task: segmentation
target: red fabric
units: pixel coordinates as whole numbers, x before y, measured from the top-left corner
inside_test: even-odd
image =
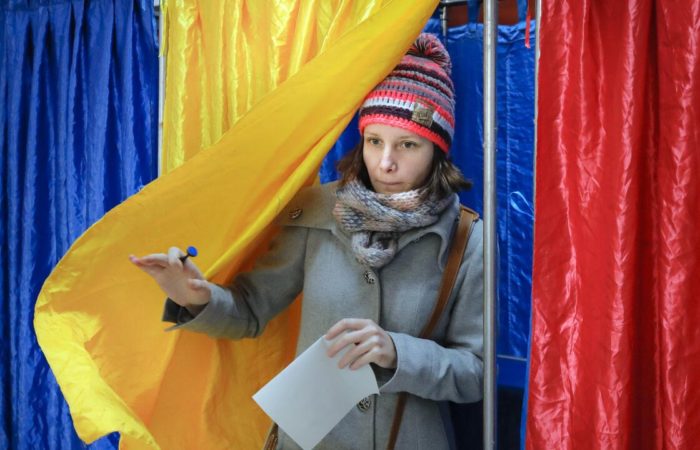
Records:
[[[696,0],[543,0],[541,39],[536,170],[536,197],[531,359],[526,434],[527,449],[700,449],[700,3]]]
[[[407,130],[429,140],[439,147],[445,154],[449,153],[450,146],[441,136],[429,129],[413,121],[392,115],[379,113],[381,114],[368,114],[360,116],[358,123],[359,125],[360,134],[363,134],[364,130],[369,124],[374,123],[388,125]]]

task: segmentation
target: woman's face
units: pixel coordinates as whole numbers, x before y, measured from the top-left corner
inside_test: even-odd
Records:
[[[422,186],[428,177],[431,168],[433,155],[433,145],[431,141],[404,129],[380,124],[370,124],[364,129],[363,144],[363,157],[373,189],[378,193],[385,194],[392,194],[412,190]]]

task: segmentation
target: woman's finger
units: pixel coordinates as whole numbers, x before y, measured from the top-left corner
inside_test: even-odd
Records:
[[[139,258],[132,254],[130,254],[129,257],[128,257],[131,263],[139,267],[140,267],[144,265],[142,261]]]
[[[137,259],[131,259],[131,262],[138,268],[148,274],[153,276],[155,274],[163,270],[164,269],[160,264],[156,264],[142,261]]]
[[[183,251],[177,247],[170,247],[168,251],[168,262],[171,266],[178,267],[182,268],[183,266],[182,262],[180,258],[186,254]]]
[[[352,364],[353,363],[365,354],[372,350],[377,344],[376,340],[370,339],[360,342],[356,346],[351,346],[347,352],[343,356],[338,363],[338,367],[342,369]]]
[[[366,327],[359,330],[352,331],[348,331],[338,337],[327,350],[327,355],[331,357],[335,356],[341,350],[351,344],[357,344],[367,339],[371,335],[372,331],[370,328]]]
[[[353,330],[359,329],[363,327],[368,323],[373,323],[367,319],[362,319],[344,318],[331,327],[326,334],[325,337],[328,340],[332,340],[343,332],[350,329]]]
[[[372,348],[367,352],[362,355],[350,364],[349,368],[352,370],[356,370],[362,367],[367,364],[372,363],[379,364],[381,356],[381,350],[377,348]]]
[[[145,266],[136,266],[140,269],[145,272],[153,278],[157,279],[163,271],[163,267],[143,265]]]
[[[136,267],[152,277],[155,277],[158,272],[162,270],[162,268],[158,267],[151,266],[140,262],[132,261],[132,262]]]
[[[343,332],[347,329],[347,319],[342,319],[335,324],[326,332],[325,337],[326,340],[332,340]]]
[[[184,268],[191,273],[194,274],[195,277],[199,279],[204,279],[204,277],[200,269],[196,266],[192,260],[192,258],[188,258],[184,263]]]
[[[210,291],[209,287],[208,282],[204,280],[194,279],[189,279],[188,281],[189,287],[195,290],[203,290]]]
[[[159,254],[155,254],[147,255],[143,257],[139,258],[134,256],[135,255],[130,255],[130,260],[135,264],[141,266],[157,266],[163,268],[167,267],[168,263],[167,260],[167,256],[161,253]]]

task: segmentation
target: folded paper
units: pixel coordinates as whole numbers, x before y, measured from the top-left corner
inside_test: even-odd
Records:
[[[303,449],[311,449],[362,399],[372,394],[378,394],[378,385],[373,372],[368,364],[354,371],[348,367],[340,369],[338,364],[343,355],[349,350],[350,345],[331,358],[327,356],[326,351],[331,343],[322,337],[318,340],[252,397],[263,410]]]

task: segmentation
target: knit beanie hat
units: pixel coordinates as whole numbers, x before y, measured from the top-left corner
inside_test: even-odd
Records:
[[[444,152],[448,152],[454,132],[454,88],[451,78],[451,63],[449,55],[443,45],[435,35],[422,33],[392,72],[367,95],[359,111],[359,130],[362,135],[366,126],[376,123],[403,128],[431,141]]]

